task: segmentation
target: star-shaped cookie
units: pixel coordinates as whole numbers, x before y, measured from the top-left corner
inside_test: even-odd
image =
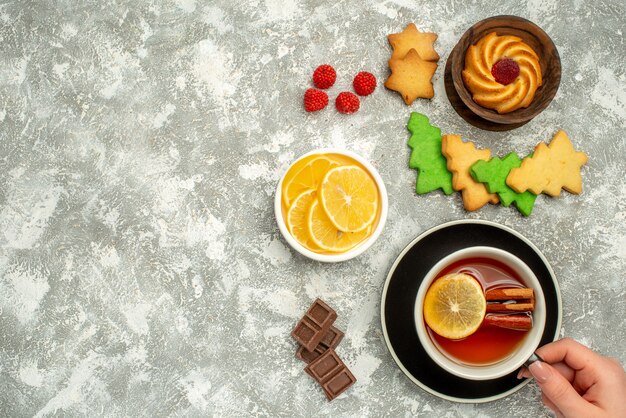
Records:
[[[426,32],[420,32],[417,28],[414,23],[410,23],[402,32],[388,35],[388,40],[394,50],[390,59],[400,59],[405,57],[411,49],[415,49],[419,56],[426,61],[439,61],[439,55],[432,46],[437,38],[437,34]]]
[[[418,97],[431,99],[434,95],[434,90],[431,80],[437,68],[437,64],[421,59],[419,55],[415,49],[410,49],[404,58],[400,59],[389,59],[389,66],[391,70],[391,74],[384,84],[387,89],[399,92],[402,96],[406,104],[409,105]]]
[[[543,142],[537,145],[532,156],[523,159],[520,168],[512,168],[506,180],[507,185],[519,193],[528,190],[535,194],[544,193],[554,197],[559,196],[562,188],[571,193],[579,195],[582,191],[582,179],[580,171],[582,166],[589,160],[585,153],[576,151],[568,137],[564,131],[558,130],[548,146]]]
[[[461,192],[465,209],[469,211],[474,211],[489,203],[499,203],[498,195],[489,193],[484,184],[475,181],[470,174],[470,167],[479,160],[489,160],[491,155],[491,151],[487,149],[479,150],[470,142],[463,142],[460,136],[456,135],[444,135],[442,138],[442,153],[447,159],[447,169],[452,172],[452,182],[454,189]]]

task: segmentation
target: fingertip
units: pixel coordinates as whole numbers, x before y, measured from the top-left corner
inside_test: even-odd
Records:
[[[545,363],[541,361],[536,361],[529,366],[529,370],[535,379],[540,383],[546,382],[550,378],[552,374],[549,366]]]
[[[522,367],[518,372],[517,377],[517,379],[521,379],[530,377],[530,373],[526,367]]]

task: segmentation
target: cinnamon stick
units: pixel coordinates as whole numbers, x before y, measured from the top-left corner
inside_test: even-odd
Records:
[[[486,313],[501,312],[517,312],[534,311],[534,301],[524,303],[488,303],[486,307]]]
[[[486,290],[485,296],[487,301],[496,301],[519,300],[534,300],[534,290],[531,288],[497,288],[497,289]]]
[[[510,329],[517,330],[530,330],[532,327],[532,317],[525,315],[486,315],[482,323],[487,326],[493,326]]]

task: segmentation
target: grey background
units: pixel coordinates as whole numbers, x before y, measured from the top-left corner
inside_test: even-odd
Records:
[[[484,405],[463,405],[437,399],[412,384],[396,367],[385,346],[380,327],[380,295],[386,274],[400,250],[421,232],[442,222],[459,219],[486,219],[512,227],[533,241],[551,262],[561,286],[564,305],[562,335],[574,337],[598,351],[626,362],[626,284],[626,191],[624,184],[626,145],[625,5],[622,1],[441,2],[352,0],[321,2],[301,0],[195,1],[4,1],[0,8],[0,416],[35,416],[339,416],[547,416],[534,383],[505,399]],[[455,133],[501,156],[514,149],[522,156],[562,128],[591,159],[583,170],[584,190],[582,196],[540,197],[529,220],[511,208],[491,206],[474,213],[464,212],[459,195],[414,195],[415,171],[409,171],[406,123],[411,110],[425,113],[445,133]],[[553,39],[562,57],[563,75],[560,90],[550,107],[528,125],[507,133],[483,132],[468,125],[451,109],[443,88],[443,70],[448,54],[462,33],[476,21],[497,14],[519,15],[537,22]],[[292,251],[277,231],[272,204],[276,183],[291,161],[313,148],[338,146],[362,154],[377,166],[388,188],[390,207],[387,226],[374,246],[357,259],[334,266],[313,262]],[[338,350],[358,378],[358,384],[330,404],[293,355],[296,348],[288,333],[310,303],[318,295],[338,310],[337,325],[347,333]],[[401,30],[410,22],[440,35],[435,47],[442,57],[434,78],[435,98],[406,107],[398,95],[383,88],[390,51],[385,35]],[[315,66],[330,62],[338,71],[338,83],[330,89],[331,102],[361,69],[375,73],[380,83],[355,116],[339,115],[332,105],[317,114],[305,114],[301,100]]]

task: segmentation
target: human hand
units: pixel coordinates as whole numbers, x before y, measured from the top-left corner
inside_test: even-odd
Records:
[[[545,362],[538,361],[531,364],[528,369],[524,367],[518,374],[518,378],[527,377],[534,377],[542,392],[542,399],[544,404],[556,413],[557,417],[577,418],[602,417],[626,417],[626,374],[621,364],[613,358],[603,357],[572,339],[567,338],[539,347],[536,352]]]

